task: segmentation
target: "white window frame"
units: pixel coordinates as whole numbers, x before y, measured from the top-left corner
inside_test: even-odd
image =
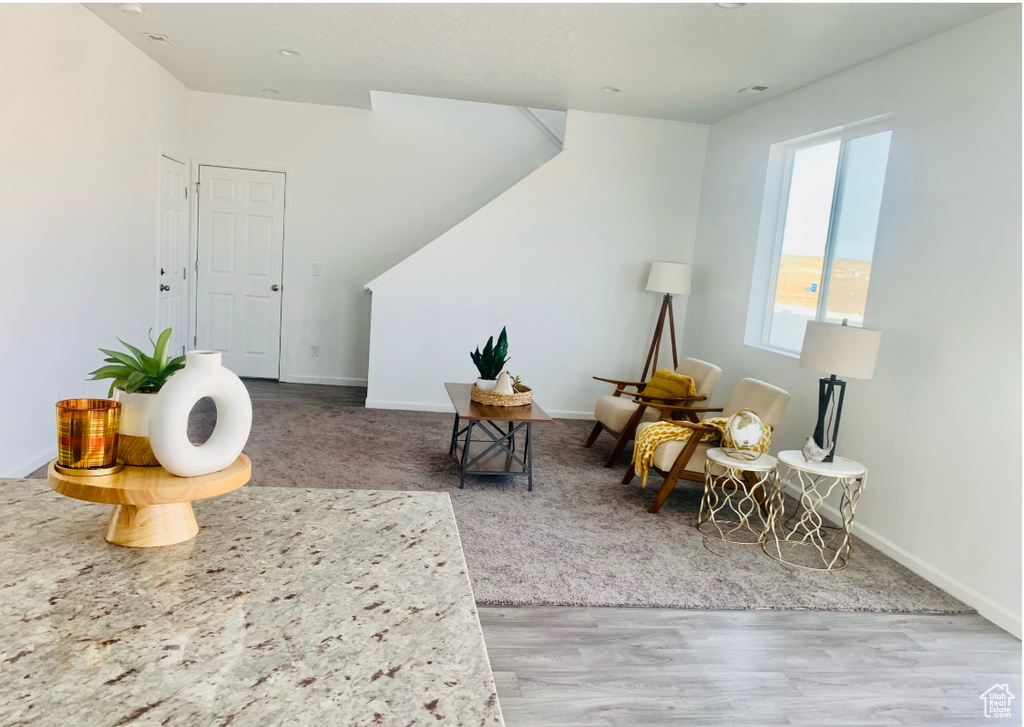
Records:
[[[893,114],[880,116],[772,145],[770,151],[757,252],[745,340],[745,344],[798,358],[800,352],[771,345],[769,339],[780,265],[794,158],[797,152],[806,148],[836,141],[841,143],[824,255],[817,310],[814,320],[825,320],[827,308],[832,266],[834,262],[836,224],[839,219],[849,141],[859,138],[893,130]]]

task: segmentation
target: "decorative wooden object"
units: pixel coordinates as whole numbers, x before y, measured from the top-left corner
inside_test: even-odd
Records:
[[[56,471],[53,461],[48,468],[49,484],[56,492],[69,497],[86,501],[114,505],[104,536],[108,542],[129,547],[157,547],[184,542],[199,533],[191,505],[192,501],[217,496],[242,487],[251,479],[251,461],[242,453],[231,465],[220,471],[196,477],[177,477],[160,467],[127,467],[119,473],[104,477],[85,477],[62,474]]]
[[[119,434],[118,455],[126,464],[133,466],[160,466],[151,448],[148,437],[143,437]]]

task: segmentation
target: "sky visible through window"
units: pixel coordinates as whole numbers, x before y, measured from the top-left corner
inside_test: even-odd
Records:
[[[838,323],[845,319],[852,325],[862,325],[863,321],[891,131],[887,131],[842,142],[837,139],[797,150],[793,157],[789,194],[786,206],[778,275],[769,328],[769,345],[799,352],[807,320],[817,319],[820,295],[828,294],[823,319]],[[843,155],[841,196],[835,207],[837,218],[832,222],[833,200],[841,159]],[[832,228],[832,266],[826,270],[830,223]]]

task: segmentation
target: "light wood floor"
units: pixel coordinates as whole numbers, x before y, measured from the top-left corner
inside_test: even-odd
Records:
[[[507,727],[675,726],[874,725],[924,725],[1021,724],[1021,642],[978,616],[770,611],[694,611],[663,609],[538,607],[479,607],[480,618]],[[984,719],[980,694],[999,682],[1017,696],[1012,720]]]

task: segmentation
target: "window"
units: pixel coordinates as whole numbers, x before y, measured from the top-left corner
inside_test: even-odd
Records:
[[[769,166],[769,176],[777,175],[767,183],[760,244],[771,249],[770,266],[763,266],[767,273],[767,300],[751,301],[751,315],[760,318],[760,334],[754,343],[787,352],[800,352],[807,320],[863,325],[876,233],[892,127],[874,120],[772,147],[775,164]],[[766,286],[754,286],[754,295],[758,295]],[[764,225],[766,213],[775,224]]]

